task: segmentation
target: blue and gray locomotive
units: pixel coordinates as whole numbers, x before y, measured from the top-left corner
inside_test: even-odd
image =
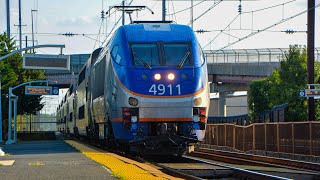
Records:
[[[113,142],[120,146],[142,154],[182,154],[189,146],[203,139],[205,130],[209,106],[209,92],[206,60],[203,55],[201,48],[194,33],[189,26],[165,23],[142,23],[121,26],[115,33],[113,37],[105,47],[95,50],[82,69],[78,78],[78,82],[74,84],[73,101],[66,100],[65,102],[72,102],[73,112],[75,122],[72,123],[73,128],[66,126],[76,136],[85,136],[101,142]]]

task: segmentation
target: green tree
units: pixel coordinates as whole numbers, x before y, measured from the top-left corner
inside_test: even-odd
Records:
[[[302,48],[298,45],[290,46],[288,54],[285,55],[280,63],[280,67],[273,72],[271,76],[259,81],[255,81],[250,84],[249,98],[249,108],[252,114],[254,115],[258,114],[263,111],[271,109],[274,106],[282,104],[287,103],[288,105],[286,116],[286,121],[303,121],[307,119],[307,105],[306,98],[299,97],[298,91],[306,88],[307,80],[307,57],[306,48]],[[315,65],[315,83],[319,82],[319,63],[316,62]],[[319,119],[320,115],[318,110],[317,118]],[[320,108],[319,104],[316,105],[319,106],[319,110]]]
[[[44,71],[40,70],[30,70],[22,69],[22,58],[21,54],[17,53],[17,54],[11,56],[1,61],[0,62],[0,72],[2,76],[2,95],[1,93],[2,99],[3,125],[6,130],[7,125],[8,111],[8,91],[9,87],[14,87],[25,82],[42,79],[45,79]],[[30,96],[24,95],[24,87],[14,90],[13,94],[19,96],[18,105],[18,114],[22,115],[26,113],[29,114],[34,114],[44,106],[40,102],[42,97],[38,96]],[[0,57],[8,53],[17,49],[15,40],[7,38],[5,33],[0,35],[0,42],[6,42],[8,48],[7,52],[3,51],[3,47],[1,45]]]

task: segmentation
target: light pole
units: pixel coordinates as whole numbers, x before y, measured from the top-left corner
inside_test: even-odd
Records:
[[[3,141],[2,132],[3,127],[2,129],[2,95],[1,88],[2,84],[1,86],[2,77],[2,73],[0,71],[0,143],[4,142]],[[8,51],[8,48],[6,42],[0,42],[0,45],[2,45],[3,43],[4,47],[4,51]]]
[[[2,73],[0,71],[0,143],[3,143],[2,130],[3,129],[2,126],[2,100],[1,102],[2,97],[1,86],[2,77]]]

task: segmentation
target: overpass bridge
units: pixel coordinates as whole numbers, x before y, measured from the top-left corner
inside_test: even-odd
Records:
[[[280,66],[280,62],[284,59],[285,55],[288,54],[289,48],[268,48],[264,49],[242,49],[218,50],[205,50],[204,53],[208,63],[209,82],[211,82],[211,92],[219,92],[218,109],[218,116],[226,116],[226,97],[236,91],[247,91],[249,88],[249,84],[254,80],[262,79],[271,75],[274,69],[278,68]],[[315,48],[315,61],[320,61],[320,48]]]

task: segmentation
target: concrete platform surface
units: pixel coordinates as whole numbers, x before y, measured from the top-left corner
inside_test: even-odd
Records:
[[[0,166],[0,180],[10,180],[21,179],[25,180],[50,179],[54,180],[61,179],[81,180],[92,179],[98,180],[102,179],[106,180],[111,179],[118,179],[113,177],[110,171],[106,168],[98,163],[94,162],[62,140],[56,140],[52,141],[26,141],[11,145],[4,145],[3,147],[4,151],[7,155],[0,157],[0,161],[11,160],[15,160],[14,164],[10,166]]]

